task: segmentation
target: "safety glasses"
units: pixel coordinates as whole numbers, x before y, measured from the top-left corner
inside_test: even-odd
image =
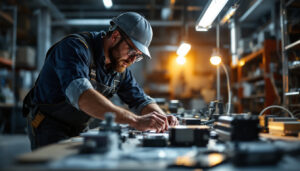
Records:
[[[138,62],[142,60],[144,58],[142,54],[141,54],[135,49],[134,49],[128,41],[129,38],[123,33],[121,32],[123,31],[119,31],[121,35],[129,47],[129,49],[127,53],[130,58],[135,58],[134,62]]]

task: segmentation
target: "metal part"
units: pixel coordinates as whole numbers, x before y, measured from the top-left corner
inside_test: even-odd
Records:
[[[60,20],[64,20],[65,18],[64,14],[57,8],[55,4],[53,4],[51,0],[33,0],[42,7],[45,7],[49,9],[51,13],[52,16],[56,19]]]
[[[37,69],[40,70],[41,70],[43,65],[46,53],[49,48],[50,48],[51,44],[51,17],[50,12],[46,9],[45,8],[43,9],[38,10],[37,16],[38,20],[37,35]]]
[[[286,1],[282,0],[280,2],[280,17],[281,35],[281,48],[282,62],[282,66],[283,84],[283,104],[285,107],[289,103],[288,101],[288,97],[285,96],[285,93],[289,92],[289,88],[288,71],[288,60],[286,54],[285,47],[287,43],[287,38],[286,33],[287,35],[286,20],[286,11],[285,2]]]
[[[207,126],[176,126],[169,129],[169,140],[171,145],[174,146],[191,146],[196,145],[194,146],[199,146],[203,147],[207,145],[209,137],[209,127]]]
[[[253,143],[236,143],[232,152],[229,152],[233,154],[232,160],[233,158],[233,163],[238,166],[247,166],[252,165],[250,166],[259,165],[273,165],[277,163],[282,157],[282,153],[277,147],[272,144],[263,142],[257,142]]]
[[[259,121],[257,116],[246,115],[240,114],[236,114],[238,115],[226,116],[220,116],[218,120],[219,121],[215,123],[215,130],[218,134],[219,136],[219,140],[224,141],[251,141],[256,140],[258,139],[259,129]]]
[[[81,153],[104,153],[109,152],[116,151],[120,145],[121,133],[120,135],[121,129],[114,123],[115,115],[112,113],[106,113],[105,116],[105,120],[104,124],[100,125],[99,132],[97,133],[84,133],[80,134],[84,139],[84,143],[82,147],[81,148]]]
[[[151,135],[149,136],[144,136],[142,143],[143,141],[143,147],[164,147],[168,146],[168,142],[166,136],[162,135],[151,136]]]
[[[270,134],[281,135],[279,136],[292,135],[298,135],[298,132],[300,132],[300,122],[298,121],[280,121],[282,122],[274,121],[270,121],[269,119],[269,126],[268,124],[269,132]]]
[[[182,124],[185,125],[201,125],[201,119],[197,118],[182,118]]]
[[[52,26],[109,26],[109,21],[112,19],[90,19],[86,18],[88,19],[73,19],[61,20],[57,20],[52,22]],[[153,20],[149,20],[150,23],[152,27],[182,27],[183,23],[181,20],[175,21],[171,21]],[[195,23],[191,22],[187,22],[187,24],[190,28]]]

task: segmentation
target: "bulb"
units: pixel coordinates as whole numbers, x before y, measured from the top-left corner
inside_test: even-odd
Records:
[[[178,49],[177,51],[177,55],[182,56],[184,57],[189,51],[191,49],[191,45],[187,43],[182,43]]]
[[[244,66],[245,64],[245,62],[244,61],[240,61],[239,64],[240,66]]]
[[[103,1],[105,8],[109,9],[110,8],[113,6],[112,0],[103,0]]]
[[[211,64],[215,65],[219,65],[221,62],[221,57],[219,56],[212,56],[210,59]]]
[[[185,64],[186,60],[186,58],[182,56],[178,56],[176,59],[176,62],[180,65],[181,65]]]

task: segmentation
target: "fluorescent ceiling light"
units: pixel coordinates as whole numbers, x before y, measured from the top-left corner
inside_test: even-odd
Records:
[[[103,0],[103,5],[104,3],[105,8],[109,9],[110,8],[113,6],[112,0]]]
[[[183,43],[185,42],[181,43],[181,44],[176,53],[177,53],[177,55],[184,57],[189,51],[191,49],[191,45],[187,43]]]
[[[196,28],[195,26],[196,31],[202,31],[206,29],[206,30],[210,28],[213,22],[220,12],[224,7],[228,1],[229,0],[211,0],[207,6],[206,7],[204,11],[200,16],[197,22]]]

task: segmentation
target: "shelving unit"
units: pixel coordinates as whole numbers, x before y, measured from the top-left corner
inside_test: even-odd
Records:
[[[300,75],[300,31],[299,29],[300,21],[298,16],[300,15],[299,8],[296,2],[291,0],[290,1],[282,0],[280,2],[280,12],[281,34],[282,39],[281,46],[282,61],[283,75],[283,105],[289,108],[292,112],[300,109],[300,83],[299,79]]]
[[[1,67],[6,68],[12,68],[12,61],[8,59],[3,58],[5,57],[0,57],[0,68],[3,68]]]
[[[256,114],[260,111],[265,107],[274,104],[279,97],[276,95],[275,90],[276,87],[272,84],[270,76],[275,73],[271,73],[270,68],[271,58],[276,56],[276,40],[265,40],[261,49],[246,56],[242,57],[239,61],[239,65],[232,69],[237,71],[233,74],[237,74],[236,79],[236,87],[238,96],[238,102],[236,108],[239,113],[244,112],[250,112]]]
[[[11,6],[9,7],[5,7],[6,10],[11,12],[12,16],[11,16],[7,13],[1,10],[0,13],[0,19],[1,23],[6,23],[7,27],[8,27],[13,30],[12,31],[12,37],[11,52],[10,57],[11,55],[11,59],[5,59],[4,57],[0,57],[0,67],[3,68],[7,68],[11,70],[13,75],[12,82],[12,88],[14,93],[13,98],[13,104],[9,104],[4,107],[8,107],[12,108],[11,116],[8,116],[9,120],[5,121],[1,120],[1,129],[6,123],[4,122],[9,122],[10,124],[10,133],[14,133],[16,129],[16,122],[18,107],[18,99],[17,82],[16,75],[17,77],[16,68],[15,61],[16,61],[17,31],[17,7],[15,6]]]

